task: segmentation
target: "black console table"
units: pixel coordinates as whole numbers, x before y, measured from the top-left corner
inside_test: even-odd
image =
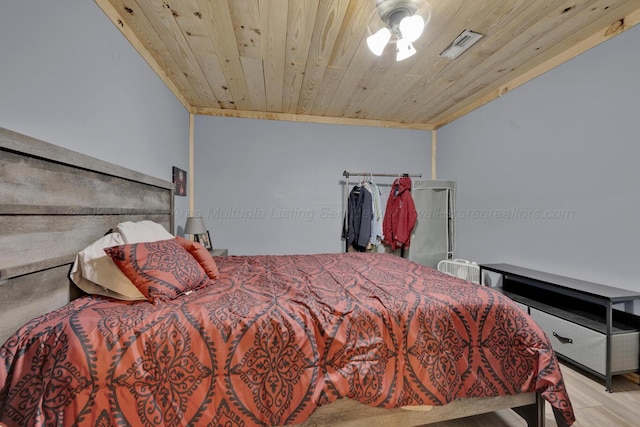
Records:
[[[640,317],[627,312],[635,300],[640,300],[640,292],[627,290],[529,269],[507,264],[481,264],[479,277],[484,278],[484,270],[502,274],[503,282],[500,291],[518,303],[535,320],[548,336],[557,355],[564,360],[605,380],[607,392],[611,392],[612,376],[623,373],[640,371]],[[613,310],[613,304],[625,303],[625,311]]]

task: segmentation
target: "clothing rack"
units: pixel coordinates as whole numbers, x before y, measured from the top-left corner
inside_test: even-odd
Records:
[[[344,219],[345,247],[345,252],[348,252],[348,237],[349,233],[348,222],[348,208],[349,188],[350,184],[349,179],[350,176],[361,176],[365,177],[369,176],[371,177],[375,176],[380,177],[412,177],[421,178],[423,174],[411,174],[405,173],[397,174],[381,173],[359,172],[350,172],[346,171],[343,171],[343,175],[347,180],[345,188],[344,207]],[[401,249],[402,255],[404,257],[404,248]]]
[[[409,174],[405,173],[397,174],[379,173],[361,172],[353,172],[343,171],[343,176],[349,179],[350,176],[368,176],[391,177],[414,177],[421,178],[423,174]]]

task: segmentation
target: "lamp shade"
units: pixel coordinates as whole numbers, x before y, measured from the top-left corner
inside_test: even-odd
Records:
[[[184,233],[187,234],[203,234],[207,232],[204,222],[202,217],[188,217],[186,223]]]
[[[382,53],[386,45],[389,41],[391,37],[391,33],[389,29],[384,27],[372,35],[367,38],[367,44],[369,48],[375,55],[380,56]]]
[[[402,39],[412,42],[416,41],[422,33],[424,29],[424,19],[419,15],[415,15],[403,18],[399,25],[399,29],[402,35]]]
[[[396,61],[401,61],[410,57],[414,55],[417,52],[411,42],[402,38],[397,40],[397,50]]]

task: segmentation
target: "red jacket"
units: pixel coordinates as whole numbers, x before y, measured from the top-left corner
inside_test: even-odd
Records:
[[[417,219],[417,214],[411,192],[411,179],[408,177],[402,177],[396,179],[393,183],[387,203],[383,224],[384,243],[391,245],[392,249],[407,247],[410,245],[410,241],[411,233]]]

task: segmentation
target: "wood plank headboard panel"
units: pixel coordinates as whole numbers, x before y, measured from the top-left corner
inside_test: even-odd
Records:
[[[148,219],[163,224],[168,231],[173,232],[173,184],[169,182],[106,162],[5,129],[0,127],[0,296],[0,343],[24,323],[34,317],[60,307],[81,294],[67,277],[76,253],[99,238],[120,222]]]

